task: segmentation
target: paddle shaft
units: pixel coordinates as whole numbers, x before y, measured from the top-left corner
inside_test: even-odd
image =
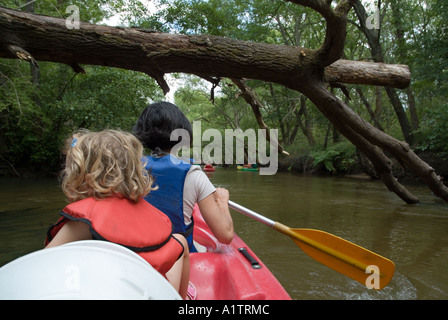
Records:
[[[229,200],[228,202],[228,206],[236,211],[237,211],[260,222],[268,226],[273,228],[275,221],[272,220],[249,209],[234,202]]]
[[[238,204],[234,202],[229,200],[228,204],[230,208],[231,208],[266,225],[288,236],[293,239],[300,241],[321,251],[349,264],[354,266],[364,272],[368,266],[355,260],[344,254],[338,251],[333,249],[326,246],[321,243],[315,241],[295,232],[290,228],[278,222],[276,222],[257,213]]]

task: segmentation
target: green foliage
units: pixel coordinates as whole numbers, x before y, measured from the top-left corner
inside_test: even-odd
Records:
[[[1,5],[12,9],[25,11],[50,16],[61,18],[68,17],[71,13],[66,13],[67,6],[75,5],[79,8],[80,18],[82,21],[94,23],[98,23],[105,18],[109,17],[116,12],[116,6],[122,6],[125,0],[116,0],[111,4],[105,0],[86,0],[82,1],[62,0],[46,0],[44,1],[40,0],[36,1],[22,0],[2,0]]]
[[[331,146],[326,149],[313,151],[310,154],[313,159],[313,163],[314,167],[323,166],[328,172],[333,173],[345,173],[349,171],[352,166],[356,163],[356,155],[354,146],[347,142],[341,142],[343,143],[338,143]]]
[[[153,80],[146,75],[141,73],[110,68],[98,67],[90,67],[86,69],[87,76],[82,74],[78,74],[60,101],[54,106],[63,112],[65,117],[64,122],[69,121],[69,126],[73,128],[85,127],[97,130],[110,126],[127,130],[131,130],[133,125],[141,111],[148,102],[148,98],[155,99],[162,98],[160,90],[155,84]]]
[[[43,174],[58,171],[60,166],[60,148],[64,139],[73,131],[79,128],[86,128],[92,130],[99,130],[109,127],[131,130],[141,111],[148,103],[150,99],[162,99],[163,95],[153,80],[146,75],[126,70],[98,67],[85,67],[86,74],[76,74],[67,66],[49,63],[40,63],[40,73],[39,84],[32,83],[29,73],[29,64],[13,60],[0,60],[0,140],[2,144],[0,151],[1,157],[16,168],[27,168],[26,171],[39,171]]]
[[[0,171],[4,159],[16,167],[59,168],[59,144],[74,129],[84,127],[96,130],[108,127],[130,129],[142,108],[151,100],[163,99],[162,93],[153,80],[142,74],[118,69],[94,67],[84,67],[87,73],[75,75],[69,67],[58,64],[39,62],[40,77],[37,82],[32,82],[29,63],[1,59],[0,67]],[[27,11],[58,17],[68,16],[65,10],[68,5],[75,4],[79,7],[81,20],[96,23],[103,23],[104,19],[119,13],[125,25],[154,29],[169,33],[208,34],[258,42],[318,49],[325,36],[325,23],[321,15],[311,9],[283,0],[156,0],[150,2],[135,0],[90,0],[74,3],[70,0],[34,1]],[[446,105],[448,90],[448,42],[447,32],[448,8],[445,0],[390,0],[382,3],[380,41],[386,63],[404,63],[410,66],[412,77],[411,88],[420,120],[420,127],[415,133],[418,137],[418,149],[448,156],[448,113]],[[354,148],[338,136],[326,118],[308,101],[304,101],[301,94],[278,85],[249,80],[247,82],[263,106],[261,110],[264,122],[271,128],[278,129],[280,142],[290,154],[313,156],[315,164],[330,172],[351,170],[355,161]],[[203,131],[209,128],[223,129],[228,128],[259,128],[252,111],[232,81],[223,79],[214,91],[214,102],[210,100],[211,84],[189,76],[180,76],[182,85],[175,94],[175,101],[192,121],[201,120]],[[367,101],[384,130],[392,136],[402,139],[401,129],[387,94],[383,91],[379,94],[372,86],[361,86],[364,102],[352,86],[347,86],[350,100],[338,89],[333,90],[335,95],[346,102],[360,116],[373,124],[372,115],[364,105]],[[345,59],[360,60],[371,60],[371,52],[365,35],[360,31],[358,19],[353,9],[350,14],[344,53]],[[27,0],[3,0],[2,6],[24,10]],[[406,112],[411,101],[406,90],[398,91]],[[363,2],[367,15],[372,14],[376,4],[368,5]],[[329,145],[326,149],[316,149],[316,145]],[[155,6],[156,12],[148,9]]]
[[[448,156],[448,108],[445,100],[437,102],[433,100],[433,108],[427,110],[422,120],[421,127],[416,133],[421,135],[420,140],[421,140],[417,147],[419,151],[433,152],[440,157],[446,159]]]

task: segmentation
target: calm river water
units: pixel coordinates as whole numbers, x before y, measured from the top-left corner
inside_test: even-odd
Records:
[[[210,178],[215,185],[229,189],[233,201],[290,227],[301,228],[311,228],[323,230],[353,242],[394,261],[397,269],[394,277],[387,287],[379,291],[372,290],[324,266],[310,258],[287,237],[239,213],[232,211],[236,232],[271,270],[294,299],[438,299],[448,299],[448,204],[433,195],[424,185],[407,186],[423,201],[417,205],[407,205],[394,194],[389,192],[381,182],[339,177],[315,177],[281,173],[271,176],[261,176],[254,172],[238,172],[234,169],[218,168],[215,173],[210,174]],[[20,256],[42,248],[47,228],[57,219],[59,210],[67,203],[55,179],[0,179],[0,266]]]

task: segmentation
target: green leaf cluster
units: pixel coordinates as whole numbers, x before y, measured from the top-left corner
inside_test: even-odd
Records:
[[[351,168],[355,165],[356,161],[356,151],[354,146],[347,142],[340,142],[329,147],[325,149],[317,150],[311,152],[310,154],[313,159],[313,166],[316,167],[323,166],[325,170],[331,173],[345,173],[349,172]]]
[[[86,74],[75,74],[68,66],[50,63],[39,63],[39,83],[32,83],[29,64],[21,61],[1,60],[0,65],[0,170],[10,173],[12,168],[21,175],[57,173],[61,165],[60,149],[65,139],[74,131],[80,128],[99,130],[106,128],[117,128],[130,131],[142,110],[150,101],[163,98],[162,92],[152,79],[141,73],[125,70],[101,67],[84,67]]]

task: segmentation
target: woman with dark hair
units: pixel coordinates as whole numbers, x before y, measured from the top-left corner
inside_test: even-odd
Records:
[[[179,143],[179,140],[170,140],[171,133],[177,129],[185,129],[191,138],[193,136],[191,123],[178,107],[171,103],[167,102],[156,102],[146,107],[140,116],[133,130],[135,135],[137,136],[144,146],[144,147],[156,152],[164,151],[164,152],[169,153],[173,146]]]
[[[193,223],[192,215],[194,206],[197,202],[204,219],[219,242],[227,244],[231,242],[234,232],[232,219],[228,208],[229,192],[223,188],[215,188],[200,167],[188,161],[181,161],[170,153],[171,149],[181,141],[170,141],[171,133],[177,129],[184,129],[192,138],[192,128],[188,119],[176,105],[168,102],[157,102],[147,106],[140,116],[133,130],[138,139],[142,142],[143,146],[152,150],[152,154],[144,158],[146,162],[146,167],[154,178],[158,189],[150,193],[145,199],[160,210],[170,217],[174,228],[173,232],[184,234],[190,247],[190,252],[197,251],[193,243]]]

